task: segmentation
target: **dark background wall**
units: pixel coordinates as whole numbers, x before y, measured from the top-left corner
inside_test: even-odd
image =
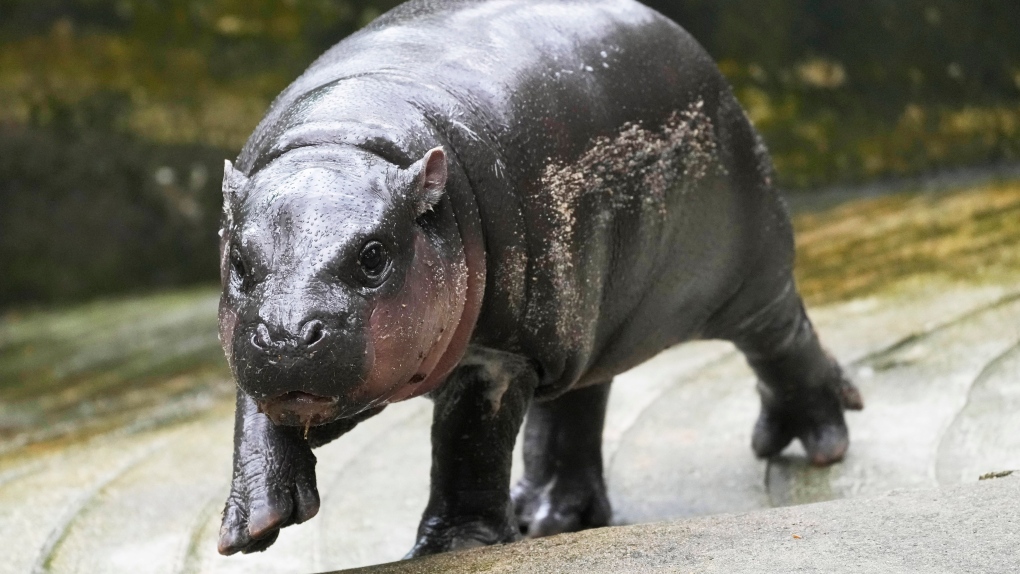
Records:
[[[275,95],[323,50],[398,2],[391,0],[0,0],[0,308],[39,303],[68,302],[107,294],[216,281],[215,246],[222,159],[234,156]],[[1020,144],[1020,2],[1009,0],[758,0],[648,0],[692,32],[715,57],[772,149],[782,183],[789,188],[807,189],[956,167],[1018,161]]]

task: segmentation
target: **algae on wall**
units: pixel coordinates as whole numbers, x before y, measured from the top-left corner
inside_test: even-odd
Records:
[[[787,187],[805,188],[913,174],[950,167],[1020,160],[1020,33],[1020,3],[991,0],[964,2],[953,0],[763,0],[755,3],[730,0],[645,0],[686,27],[716,59],[771,148],[781,181]]]
[[[398,0],[0,0],[0,277],[0,308],[34,302],[74,301],[104,294],[216,281],[216,236],[222,159],[234,156],[274,96],[324,49],[394,5]],[[758,3],[729,0],[646,0],[690,30],[718,62],[772,150],[783,187],[802,188],[918,173],[947,167],[1019,160],[1020,144],[1020,2],[913,0],[766,0]]]

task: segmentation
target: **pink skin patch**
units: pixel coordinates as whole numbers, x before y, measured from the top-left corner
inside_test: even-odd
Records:
[[[228,305],[226,301],[225,294],[220,299],[218,310],[219,320],[219,341],[228,361],[229,366],[233,369],[232,352],[232,347],[234,332],[238,318],[235,310]],[[225,238],[221,238],[219,249],[221,284],[224,291],[226,291],[228,258],[226,247],[227,242]]]
[[[451,349],[450,344],[454,339],[464,311],[467,291],[467,266],[462,252],[454,261],[444,261],[431,245],[420,235],[415,238],[415,257],[405,277],[403,288],[394,298],[378,301],[370,317],[366,363],[369,367],[365,382],[361,385],[357,405],[374,406],[383,402],[396,402],[431,390],[449,374],[436,369],[450,350],[461,357],[465,349]]]
[[[232,368],[232,348],[234,333],[237,322],[237,314],[222,298],[219,307],[219,340],[230,365]]]

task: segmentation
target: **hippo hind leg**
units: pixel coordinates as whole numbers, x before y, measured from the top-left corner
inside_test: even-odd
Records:
[[[513,503],[522,534],[538,537],[609,525],[612,510],[606,493],[601,447],[604,420],[611,381],[571,391],[551,401],[533,404],[529,409],[524,434],[524,475],[512,490]]]
[[[812,464],[822,466],[842,460],[849,445],[849,437],[843,414],[844,410],[860,410],[863,406],[861,394],[845,376],[840,366],[823,348],[805,311],[791,278],[779,291],[779,295],[738,322],[730,337],[742,352],[757,375],[762,408],[753,432],[752,446],[757,456],[764,458],[778,455],[795,437],[801,441]]]

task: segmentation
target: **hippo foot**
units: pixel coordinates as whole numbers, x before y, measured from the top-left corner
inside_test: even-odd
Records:
[[[863,406],[859,392],[850,382],[843,380],[835,388],[828,386],[813,390],[801,389],[797,398],[781,402],[768,400],[763,393],[762,409],[753,431],[752,448],[758,457],[767,458],[777,455],[796,438],[800,440],[806,451],[811,464],[818,466],[826,466],[842,460],[849,446],[849,435],[843,414],[844,410],[860,410]]]
[[[509,519],[498,524],[482,519],[458,519],[455,523],[439,518],[426,518],[421,523],[417,542],[404,558],[406,559],[452,551],[519,541],[520,536],[515,527],[510,523]]]
[[[223,514],[218,549],[221,554],[230,555],[240,552],[246,554],[264,551],[276,541],[281,528],[306,521],[318,513],[319,503],[314,470],[315,458],[306,445],[307,452],[295,452],[281,461],[254,461],[241,467],[240,471],[235,473],[230,493]]]
[[[610,523],[612,514],[602,473],[597,471],[582,474],[555,476],[545,484],[537,484],[527,478],[521,479],[511,492],[521,533],[533,538],[606,526]]]

